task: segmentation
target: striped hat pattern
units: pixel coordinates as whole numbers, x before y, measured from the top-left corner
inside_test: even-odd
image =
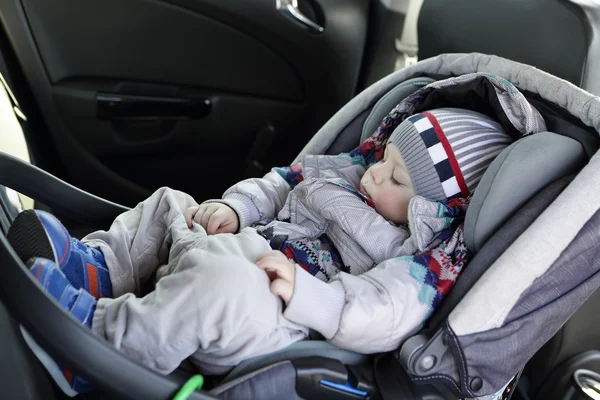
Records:
[[[471,110],[452,108],[441,108],[412,115],[400,124],[389,138],[388,143],[393,143],[401,153],[412,181],[416,194],[434,200],[443,202],[458,197],[467,197],[474,191],[482,176],[495,157],[514,140],[504,132],[500,124],[487,116]]]

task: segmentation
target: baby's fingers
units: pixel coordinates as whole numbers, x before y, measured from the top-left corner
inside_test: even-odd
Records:
[[[272,271],[276,273],[278,278],[288,281],[292,282],[294,278],[295,269],[295,265],[289,262],[287,259],[283,260],[279,258],[271,257],[264,257],[257,261],[256,264],[258,267],[268,272]]]
[[[212,213],[208,219],[208,221],[206,229],[208,235],[212,235],[217,233],[218,228],[223,224],[225,219],[222,213],[217,212]]]
[[[186,221],[188,228],[192,228],[192,222],[194,218],[200,207],[201,206],[195,206],[187,208],[184,212],[184,217]]]
[[[201,217],[199,219],[198,215],[195,220],[200,223],[202,227],[206,230],[208,229],[208,224],[210,219],[217,209],[215,205],[216,204],[210,203],[212,204],[207,204],[205,209]]]
[[[289,281],[281,279],[276,279],[271,283],[270,288],[271,293],[278,296],[282,298],[287,305],[291,299],[294,290],[293,283]]]

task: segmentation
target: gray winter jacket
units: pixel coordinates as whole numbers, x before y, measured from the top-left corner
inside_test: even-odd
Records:
[[[351,266],[351,273],[340,272],[327,283],[316,279],[297,265],[294,293],[284,315],[290,320],[318,331],[329,341],[337,346],[362,353],[375,353],[395,350],[406,337],[418,331],[458,276],[463,265],[452,260],[466,256],[462,227],[442,243],[433,240],[441,230],[448,227],[452,219],[446,212],[445,205],[416,196],[409,204],[408,229],[392,225],[352,193],[338,184],[340,178],[356,187],[366,168],[354,164],[349,156],[303,155],[301,161],[304,180],[292,189],[277,171],[273,170],[264,177],[245,180],[228,189],[220,201],[235,209],[240,219],[240,229],[260,221],[276,218],[270,225],[275,231],[292,238],[313,238],[325,233],[338,249],[345,264]],[[545,129],[545,124],[540,115],[512,84],[500,78],[486,74],[471,74],[434,83],[419,91],[426,93],[437,90],[465,86],[483,78],[493,89],[489,96],[495,96],[510,128],[519,134],[535,133]],[[418,92],[399,104],[389,115],[394,117],[411,115],[424,96]],[[430,257],[425,261],[414,256],[424,252]]]
[[[275,169],[263,178],[245,180],[228,189],[220,201],[232,207],[240,216],[240,229],[256,222],[279,217],[266,226],[274,228],[276,234],[286,234],[289,240],[318,237],[325,233],[338,250],[345,264],[350,266],[351,274],[340,272],[328,283],[320,281],[297,265],[294,294],[284,314],[290,320],[320,332],[327,339],[338,346],[364,353],[379,352],[394,349],[406,335],[414,332],[431,312],[432,305],[429,299],[418,298],[425,284],[411,276],[410,258],[398,258],[424,252],[436,234],[448,225],[448,218],[439,212],[443,205],[418,196],[412,199],[409,206],[409,227],[396,226],[385,219],[353,193],[339,184],[339,177],[356,187],[366,168],[353,164],[351,158],[335,156],[307,156],[302,161],[304,180],[293,189]],[[454,281],[460,272],[450,267],[442,273],[448,281]],[[457,246],[450,246],[444,250],[450,255]]]

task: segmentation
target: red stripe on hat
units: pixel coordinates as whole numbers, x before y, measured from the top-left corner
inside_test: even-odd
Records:
[[[449,161],[450,165],[455,176],[459,187],[461,190],[463,197],[467,197],[469,195],[469,191],[461,171],[457,160],[456,159],[451,146],[446,137],[437,120],[431,113],[427,112],[422,112],[421,114],[426,116],[432,125],[437,136],[445,151]]]

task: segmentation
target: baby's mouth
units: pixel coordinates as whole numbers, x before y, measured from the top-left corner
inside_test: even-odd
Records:
[[[365,196],[369,199],[372,200],[370,196],[362,184],[361,183],[359,190],[359,192]]]

